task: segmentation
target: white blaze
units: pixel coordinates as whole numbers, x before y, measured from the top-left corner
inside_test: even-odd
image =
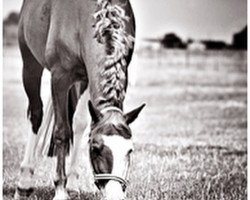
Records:
[[[125,179],[126,174],[128,169],[129,160],[128,159],[128,154],[129,150],[133,148],[133,144],[132,139],[125,139],[124,137],[116,135],[108,136],[103,135],[104,144],[110,148],[112,152],[113,158],[113,162],[112,175],[115,175]],[[125,195],[123,191],[120,183],[116,181],[110,180],[105,187],[105,192],[104,194],[108,200],[113,200],[111,199],[117,200],[124,199]]]
[[[127,166],[128,159],[127,156],[129,150],[133,148],[133,144],[131,139],[125,139],[124,137],[116,135],[108,136],[103,135],[104,145],[108,146],[111,149],[113,157],[113,163],[112,174],[123,178],[127,178],[125,177],[124,177]]]

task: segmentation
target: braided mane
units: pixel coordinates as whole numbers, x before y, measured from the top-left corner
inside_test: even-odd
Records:
[[[123,101],[125,97],[125,91],[126,77],[125,72],[127,64],[125,58],[128,54],[130,49],[133,47],[134,39],[131,35],[127,34],[125,28],[125,22],[129,21],[129,17],[125,15],[123,8],[117,5],[113,5],[109,0],[97,0],[97,9],[94,15],[95,22],[94,23],[94,36],[98,42],[105,45],[107,54],[103,63],[102,64],[103,69],[101,72],[102,82],[101,80],[101,85],[103,93],[103,98],[106,100],[112,100],[117,103]]]

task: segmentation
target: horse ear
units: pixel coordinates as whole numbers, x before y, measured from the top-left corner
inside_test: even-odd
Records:
[[[141,106],[135,109],[124,115],[125,120],[127,124],[129,124],[133,122],[138,116],[142,109],[144,108],[146,104],[142,104]]]
[[[90,100],[88,102],[89,111],[92,119],[94,123],[97,123],[102,117],[103,116],[101,112],[95,108]]]

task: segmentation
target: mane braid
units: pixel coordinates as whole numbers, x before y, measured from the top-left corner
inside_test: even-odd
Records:
[[[103,69],[101,72],[102,81],[101,82],[101,88],[103,92],[103,98],[108,101],[112,100],[118,103],[124,100],[125,96],[125,91],[126,77],[125,73],[127,64],[125,58],[128,54],[130,49],[133,47],[134,39],[131,35],[127,34],[125,28],[126,28],[125,23],[131,19],[125,15],[125,12],[121,6],[111,4],[110,0],[97,0],[97,9],[94,15],[95,22],[93,26],[94,28],[94,36],[98,42],[105,45],[107,54],[102,65]]]

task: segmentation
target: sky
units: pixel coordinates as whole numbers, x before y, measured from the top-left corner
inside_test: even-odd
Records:
[[[176,33],[185,40],[191,38],[198,40],[203,39],[208,39],[223,40],[229,43],[231,42],[233,33],[240,31],[247,23],[247,0],[130,0],[136,17],[137,35],[140,38],[157,37],[161,37],[166,33],[172,32]],[[12,10],[19,11],[23,0],[3,0],[3,16],[5,17]]]

